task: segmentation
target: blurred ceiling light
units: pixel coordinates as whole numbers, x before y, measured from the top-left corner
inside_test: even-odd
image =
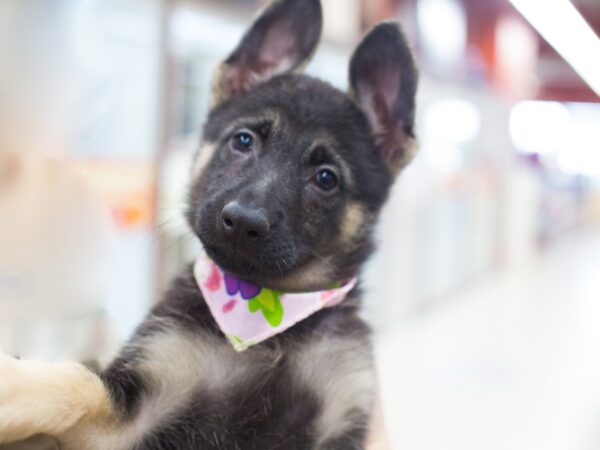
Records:
[[[571,113],[572,122],[567,139],[565,139],[558,151],[556,162],[559,168],[565,172],[571,174],[580,174],[590,176],[600,176],[600,134],[598,130],[598,125],[600,122],[600,105],[589,103],[569,103],[567,105]]]
[[[481,116],[479,111],[475,104],[467,100],[458,98],[449,98],[437,101],[429,105],[424,112],[424,130],[426,138],[432,138],[453,144],[461,144],[466,143],[474,139],[479,133],[481,122]]]
[[[537,153],[541,154],[556,151],[568,136],[571,120],[569,111],[565,105],[559,102],[539,101],[523,101],[516,104],[510,112],[509,125],[510,136],[518,151],[525,154]]]
[[[562,171],[572,175],[600,176],[600,140],[596,129],[588,126],[574,126],[571,136],[573,140],[569,142],[569,146],[564,146],[559,149],[557,156],[557,165]]]
[[[508,0],[531,24],[544,38],[574,69],[596,93],[600,96],[600,40],[569,0]]]
[[[463,57],[466,45],[466,22],[464,10],[460,3],[454,0],[420,0],[417,4],[417,19],[425,50],[435,63],[445,66],[458,63]]]
[[[429,166],[441,174],[451,174],[459,171],[463,163],[463,154],[457,145],[439,140],[434,138],[426,143],[421,150]]]

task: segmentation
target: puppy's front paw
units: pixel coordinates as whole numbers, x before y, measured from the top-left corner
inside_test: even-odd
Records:
[[[54,363],[14,359],[0,353],[0,443],[24,439],[35,434],[44,434],[60,437],[87,415],[94,418],[106,418],[112,412],[109,396],[101,380],[80,364],[65,362]]]
[[[73,364],[43,362],[15,359],[0,352],[0,443],[10,442],[27,438],[35,434],[42,433],[52,434],[64,424],[68,425],[74,422],[81,414],[77,409],[72,407],[66,394],[69,388],[69,369]]]

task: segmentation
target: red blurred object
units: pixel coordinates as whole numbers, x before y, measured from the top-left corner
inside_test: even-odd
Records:
[[[538,51],[534,74],[538,84],[535,98],[549,100],[599,102],[600,98],[596,94],[576,73],[570,66],[536,31],[531,28],[538,41]],[[461,0],[467,10],[469,43],[481,48],[482,52],[496,77],[501,69],[497,66],[500,58],[496,51],[498,47],[495,42],[497,34],[493,32],[501,19],[513,17],[526,23],[507,0],[488,0],[484,2],[476,0]],[[576,0],[572,2],[598,35],[600,31],[600,3],[596,0]]]
[[[522,98],[525,86],[530,85],[529,97],[548,100],[591,102],[600,102],[600,98],[579,76],[571,67],[526,21],[507,0],[459,0],[465,9],[467,20],[467,46],[469,54],[476,55],[475,61],[480,64],[482,60],[488,69],[484,71],[491,83],[510,97]],[[498,53],[497,33],[498,23],[507,19],[519,21],[531,30],[536,40],[537,51],[536,58],[531,68],[523,67],[510,76],[511,80],[507,80],[506,66],[502,65],[502,57]],[[419,0],[364,0],[364,23],[369,24],[387,17],[397,16],[399,11],[414,11],[414,6]],[[600,36],[600,0],[572,0],[574,5],[596,33]],[[474,59],[465,57],[466,73],[482,70],[478,67],[468,67]],[[507,92],[506,87],[513,85],[515,92]],[[415,17],[404,17],[404,21],[411,22]],[[519,76],[523,77],[522,83],[517,82]],[[590,58],[599,56],[590,54]]]

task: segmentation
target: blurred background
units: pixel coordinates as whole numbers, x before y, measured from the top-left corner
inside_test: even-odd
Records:
[[[306,72],[346,89],[348,57],[364,32],[381,19],[401,19],[421,63],[421,82],[418,103],[419,155],[397,182],[378,231],[379,250],[365,271],[365,315],[375,329],[383,404],[393,449],[431,450],[520,449],[599,450],[600,444],[600,0],[588,0],[323,0],[325,15],[324,43]],[[255,0],[1,0],[0,5],[0,347],[13,354],[46,359],[108,360],[157,299],[171,276],[193,259],[198,247],[182,218],[190,162],[207,109],[212,68],[235,46],[261,1]]]

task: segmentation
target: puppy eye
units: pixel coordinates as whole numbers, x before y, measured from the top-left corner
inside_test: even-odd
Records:
[[[232,139],[230,144],[232,149],[241,152],[247,152],[252,150],[254,143],[254,136],[248,132],[242,131],[234,135]]]
[[[326,191],[330,191],[338,185],[338,178],[336,174],[330,169],[325,168],[320,170],[315,174],[314,179],[314,183],[320,188]]]

